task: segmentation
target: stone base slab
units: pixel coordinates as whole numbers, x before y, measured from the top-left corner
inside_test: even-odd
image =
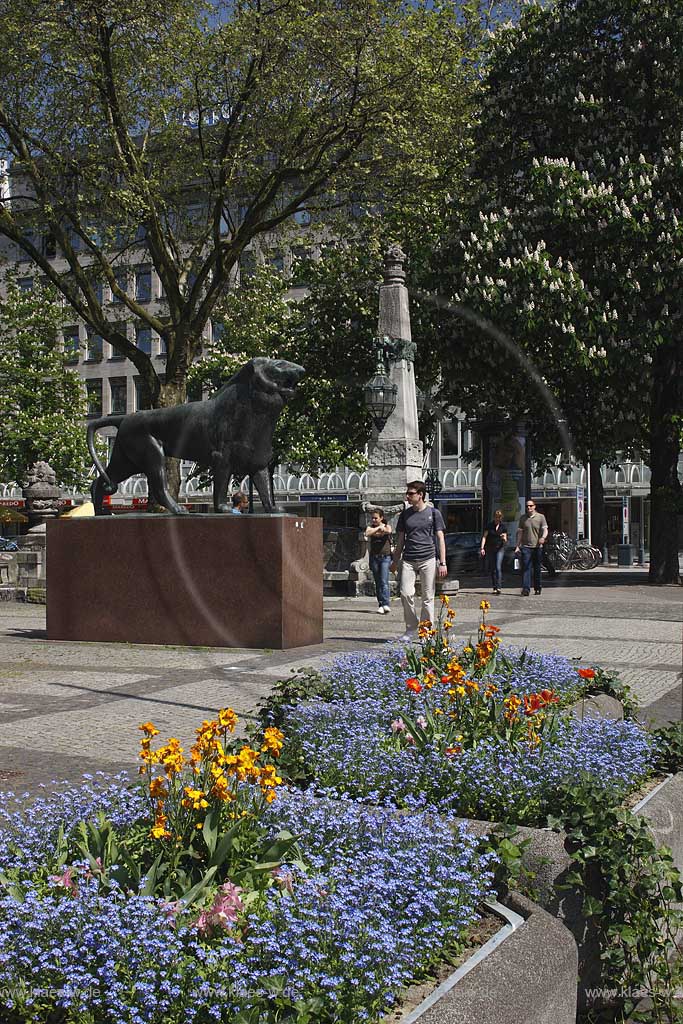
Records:
[[[47,523],[47,639],[191,646],[288,649],[322,642],[322,520],[274,515],[193,515],[181,516],[134,514],[126,516],[64,519]]]

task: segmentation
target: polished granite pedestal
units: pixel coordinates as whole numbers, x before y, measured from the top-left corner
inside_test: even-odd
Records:
[[[280,515],[129,515],[57,520],[47,523],[47,639],[189,646],[289,649],[322,642],[323,607],[322,520]]]

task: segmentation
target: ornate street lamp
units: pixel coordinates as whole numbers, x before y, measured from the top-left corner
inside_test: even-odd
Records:
[[[438,470],[433,469],[429,469],[425,477],[425,482],[429,496],[433,500],[442,492],[442,485],[438,474]]]
[[[388,376],[384,362],[382,349],[378,349],[377,362],[375,373],[365,385],[363,391],[365,404],[369,411],[378,432],[381,432],[394,409],[396,409],[398,389]]]

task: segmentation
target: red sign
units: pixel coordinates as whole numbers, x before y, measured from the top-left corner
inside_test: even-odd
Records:
[[[146,507],[148,503],[148,499],[140,497],[133,497],[132,502],[134,508],[141,507]]]
[[[25,506],[25,499],[0,499],[0,506],[6,507],[21,508]]]

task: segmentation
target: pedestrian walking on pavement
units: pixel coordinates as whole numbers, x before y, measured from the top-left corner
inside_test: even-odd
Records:
[[[445,527],[441,513],[426,503],[426,484],[421,481],[413,481],[407,485],[406,494],[408,505],[400,515],[396,527],[396,545],[390,571],[395,571],[400,567],[400,592],[405,622],[405,639],[414,636],[419,623],[415,608],[415,583],[419,575],[422,595],[421,620],[434,621],[434,605],[436,576],[445,577],[447,573],[444,533]]]
[[[481,556],[486,558],[486,568],[491,575],[493,594],[500,594],[502,586],[502,566],[508,535],[503,518],[503,510],[497,509],[494,514],[494,518],[486,527],[482,535],[480,549]]]
[[[520,517],[516,537],[515,553],[521,553],[523,577],[522,582],[522,596],[529,596],[533,572],[533,585],[535,594],[539,595],[541,591],[541,565],[544,545],[548,534],[548,525],[544,515],[536,511],[536,506],[534,500],[530,499],[526,502],[526,513]]]
[[[389,569],[392,557],[391,548],[391,538],[392,530],[382,509],[375,509],[371,515],[371,521],[365,532],[365,537],[369,547],[369,564],[375,583],[379,614],[386,614],[390,613]]]

